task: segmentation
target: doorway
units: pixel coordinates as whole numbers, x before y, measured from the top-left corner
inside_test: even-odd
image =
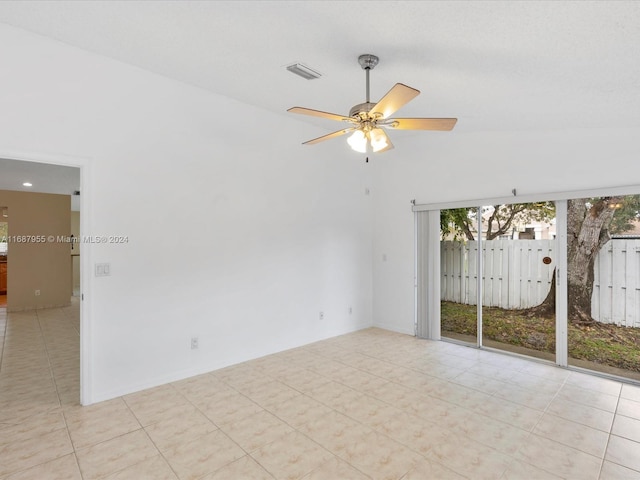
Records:
[[[35,155],[31,157],[16,158],[15,155],[4,155],[0,151],[0,191],[4,191],[9,198],[12,193],[28,192],[36,194],[53,194],[70,197],[67,209],[68,213],[76,212],[79,233],[86,230],[86,201],[82,202],[81,208],[79,193],[82,185],[87,185],[89,164],[88,159]],[[81,404],[91,404],[89,385],[90,373],[89,356],[86,348],[89,344],[88,324],[89,320],[87,314],[89,305],[81,300],[90,279],[87,275],[78,275],[86,270],[86,260],[79,257],[75,260],[78,265],[75,286],[80,283],[82,287],[74,289],[77,297],[72,296],[74,283],[72,266],[74,261],[71,255],[79,251],[76,243],[68,242],[72,233],[70,225],[63,229],[50,231],[51,223],[45,222],[47,226],[43,235],[33,236],[35,242],[54,244],[56,249],[61,249],[60,258],[65,257],[68,267],[58,269],[57,280],[48,280],[49,287],[29,286],[28,294],[41,302],[36,304],[36,308],[74,304],[76,313],[76,329],[79,333],[77,351],[70,352],[77,360],[77,370],[80,375],[80,394],[75,395]],[[45,298],[46,294],[59,288],[57,283],[67,285],[69,294],[65,301],[50,302]],[[23,219],[22,224],[30,224],[23,211],[28,206],[24,203],[19,210],[9,204],[9,211],[14,217],[18,215]],[[13,262],[9,261],[8,291],[16,290],[11,286],[19,280],[10,275]],[[16,220],[16,224],[12,220],[11,233],[15,235],[19,233],[21,223]],[[13,293],[9,293],[7,309],[12,310]],[[39,215],[43,218],[49,218],[44,211]],[[41,276],[30,275],[40,281]],[[10,257],[11,244],[7,245]],[[30,225],[39,225],[36,221]],[[47,310],[38,310],[44,314]],[[29,209],[33,202],[29,201]],[[1,200],[0,205],[6,205]],[[18,304],[17,309],[22,310]]]

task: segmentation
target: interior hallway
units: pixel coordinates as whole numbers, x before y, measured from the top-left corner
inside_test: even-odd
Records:
[[[640,478],[640,388],[501,354],[439,342],[426,341],[374,328],[330,339],[253,361],[87,407],[79,407],[79,312],[76,298],[73,307],[7,314],[0,308],[0,456],[0,479],[236,479],[404,479],[595,479]]]

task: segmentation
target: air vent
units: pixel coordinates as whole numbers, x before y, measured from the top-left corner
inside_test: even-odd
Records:
[[[286,69],[291,72],[308,80],[311,80],[319,78],[323,75],[318,72],[307,66],[300,63],[295,63],[287,66],[286,65]]]

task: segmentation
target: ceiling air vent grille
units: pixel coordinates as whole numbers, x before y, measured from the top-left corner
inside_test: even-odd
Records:
[[[291,72],[308,80],[311,80],[319,78],[323,75],[322,74],[307,66],[303,64],[299,63],[296,63],[286,66],[286,69]]]

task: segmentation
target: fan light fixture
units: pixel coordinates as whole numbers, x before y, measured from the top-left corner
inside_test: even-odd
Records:
[[[380,128],[374,128],[367,132],[365,132],[361,129],[356,130],[352,135],[348,137],[347,142],[354,151],[361,153],[367,153],[367,151],[372,151],[375,153],[381,152],[389,146],[389,142],[387,141],[387,137]]]
[[[312,145],[333,138],[348,134],[347,142],[352,149],[361,153],[373,152],[380,153],[394,148],[385,130],[389,129],[404,130],[422,130],[451,131],[457,122],[457,118],[389,118],[399,109],[418,95],[419,91],[401,83],[395,84],[379,102],[373,104],[370,100],[370,89],[369,80],[370,72],[379,62],[379,57],[369,54],[359,55],[358,62],[366,74],[366,101],[351,108],[348,116],[300,107],[291,107],[288,112],[307,115],[347,123],[348,126],[332,133],[304,142],[305,145]]]

